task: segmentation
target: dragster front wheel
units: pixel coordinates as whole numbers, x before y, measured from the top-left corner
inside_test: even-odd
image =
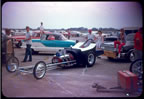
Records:
[[[36,64],[33,70],[34,77],[37,79],[41,79],[45,76],[46,70],[46,63],[44,61],[40,61],[37,63]]]
[[[13,73],[11,72],[15,72],[18,68],[19,64],[19,60],[15,57],[10,57],[6,63],[6,67],[7,71]]]

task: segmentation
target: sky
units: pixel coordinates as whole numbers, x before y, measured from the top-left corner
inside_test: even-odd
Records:
[[[115,28],[119,29],[125,27],[141,27],[142,25],[142,8],[140,4],[136,2],[7,2],[2,5],[2,28],[26,28],[24,27],[29,26],[32,28],[37,28],[39,27],[41,22],[43,22],[43,24],[44,28],[49,29],[59,29],[63,28],[65,29],[73,27],[79,27],[94,28],[92,27],[99,28]]]

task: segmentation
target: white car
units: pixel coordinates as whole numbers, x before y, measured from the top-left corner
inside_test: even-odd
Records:
[[[75,36],[78,37],[82,35],[82,33],[78,31],[70,31],[71,35],[71,36]]]
[[[50,33],[48,34],[44,34],[45,38],[44,36],[44,39],[32,39],[32,44],[31,49],[32,47],[32,53],[34,54],[38,54],[38,52],[44,52],[54,54],[60,49],[63,49],[68,47],[73,46],[76,44],[76,41],[72,40],[68,40],[63,34],[59,33]],[[26,43],[24,42],[22,46],[22,48],[26,48]]]

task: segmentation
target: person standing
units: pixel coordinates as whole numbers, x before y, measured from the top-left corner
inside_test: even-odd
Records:
[[[26,44],[26,48],[24,60],[21,62],[26,62],[29,55],[29,61],[32,61],[32,53],[31,46],[32,44],[31,35],[29,31],[30,29],[28,25],[26,28],[26,33],[27,31],[26,35],[26,39],[25,40]]]
[[[102,35],[102,31],[98,31],[98,35],[99,34],[96,38],[97,40],[96,45],[96,49],[101,49],[101,46],[104,42],[104,37]]]
[[[124,46],[126,41],[126,39],[125,41],[126,37],[124,33],[124,29],[121,29],[120,31],[120,35],[118,36],[118,40],[116,41],[114,41],[114,49],[116,52],[116,46],[118,43],[118,56],[120,59],[120,54],[122,46]]]
[[[142,49],[143,43],[142,32],[142,28],[140,28],[138,32],[137,31],[134,37],[134,50],[135,56],[135,60],[138,59],[142,59]]]
[[[67,29],[68,35],[68,39],[70,39],[71,34],[69,29],[68,31]]]
[[[41,40],[45,39],[44,31],[43,22],[41,22],[40,31],[40,35],[41,33],[40,38]]]
[[[43,22],[41,22],[40,31],[40,33],[43,33],[44,31]]]
[[[92,39],[94,41],[96,39],[95,35],[92,34],[92,30],[90,29],[88,30],[89,34],[86,36],[86,40]]]

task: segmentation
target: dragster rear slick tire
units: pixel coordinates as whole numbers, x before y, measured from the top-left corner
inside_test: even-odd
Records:
[[[46,69],[46,63],[43,61],[39,61],[39,63],[38,61],[34,67],[33,72],[34,77],[37,79],[42,79],[45,75],[47,67]],[[38,71],[41,72],[42,72],[42,74],[38,75]]]

